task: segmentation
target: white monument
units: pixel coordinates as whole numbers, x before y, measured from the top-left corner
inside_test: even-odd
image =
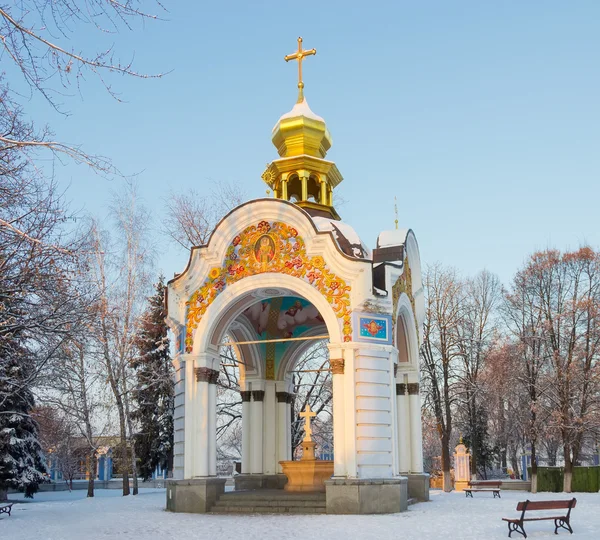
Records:
[[[283,488],[286,481],[279,462],[291,459],[291,370],[316,336],[328,336],[333,385],[334,473],[325,486],[328,513],[373,513],[404,511],[408,496],[428,500],[428,476],[423,474],[418,355],[424,314],[419,251],[413,231],[398,228],[381,233],[372,252],[347,223],[342,222],[333,205],[333,190],[343,179],[334,162],[324,159],[332,141],[324,120],[312,112],[303,96],[303,84],[300,79],[298,103],[276,123],[271,137],[280,157],[269,164],[262,177],[275,197],[250,201],[233,210],[217,226],[206,245],[193,248],[187,268],[168,283],[168,321],[177,341],[176,372],[174,479],[167,486],[167,508],[173,511],[208,512],[223,491],[225,479],[216,478],[216,385],[220,365],[219,348],[226,335],[236,342],[242,391],[242,473],[236,477],[236,489]],[[310,51],[301,51],[293,56],[300,62]]]

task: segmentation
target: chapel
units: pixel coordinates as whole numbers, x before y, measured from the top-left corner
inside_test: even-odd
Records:
[[[298,101],[276,121],[271,137],[277,153],[261,176],[274,196],[245,202],[225,216],[213,231],[207,245],[193,247],[187,267],[167,284],[168,323],[176,339],[175,369],[176,373],[174,473],[167,486],[167,509],[176,512],[211,512],[223,497],[233,498],[236,493],[268,493],[273,498],[295,485],[285,467],[291,461],[292,373],[297,362],[316,339],[328,339],[333,401],[333,452],[331,464],[305,463],[313,468],[321,464],[321,480],[315,481],[326,513],[384,513],[405,511],[409,499],[429,500],[429,477],[423,471],[418,349],[421,343],[424,306],[419,249],[413,230],[397,228],[381,232],[372,250],[340,216],[334,207],[334,191],[344,179],[336,164],[326,158],[333,141],[325,120],[311,110],[304,94],[302,61],[317,51],[303,49],[300,37],[297,51],[284,59],[298,63]],[[242,407],[242,442],[241,471],[236,477],[234,493],[225,493],[225,478],[217,477],[216,410],[221,348],[224,340],[234,344],[239,363]]]

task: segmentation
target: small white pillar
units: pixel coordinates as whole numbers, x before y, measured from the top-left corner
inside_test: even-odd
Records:
[[[216,384],[220,372],[207,367],[198,367],[194,369],[195,375],[193,379],[196,385],[196,398],[193,404],[194,408],[193,423],[193,446],[194,450],[192,466],[193,477],[204,477],[216,475]]]
[[[242,461],[241,472],[244,474],[248,474],[251,470],[251,431],[252,427],[251,422],[251,391],[241,391],[242,407]]]
[[[216,384],[218,379],[219,373],[218,371],[213,371],[213,379],[208,382],[208,402],[207,417],[208,425],[207,429],[208,435],[208,450],[207,454],[208,460],[208,476],[216,476],[217,472],[216,443]]]
[[[332,374],[333,410],[333,432],[334,454],[334,477],[345,477],[347,473],[345,461],[345,418],[344,411],[345,407],[344,396],[344,378],[345,362],[343,358],[334,358],[329,360]]]
[[[252,391],[252,400],[251,404],[252,410],[251,416],[252,420],[252,451],[251,473],[256,474],[263,474],[263,410],[264,390],[254,389]]]
[[[276,435],[277,445],[277,472],[282,473],[282,468],[278,461],[288,461],[290,452],[288,449],[288,444],[289,440],[288,431],[292,431],[289,422],[290,415],[288,411],[290,407],[291,395],[286,391],[277,391],[276,394],[277,404],[276,409],[277,415],[277,431]]]
[[[410,426],[410,412],[408,392],[406,382],[396,383],[397,424],[397,434],[399,453],[399,469],[400,473],[407,473],[411,471],[411,449]]]
[[[265,381],[265,389],[263,405],[264,421],[263,425],[264,435],[263,462],[263,472],[266,474],[274,474],[278,471],[277,454],[277,445],[276,441],[277,423],[276,416],[277,410],[275,381]]]
[[[192,478],[194,475],[193,467],[194,463],[193,457],[195,453],[195,439],[194,435],[197,410],[198,405],[196,401],[198,389],[194,372],[195,366],[195,362],[193,357],[189,355],[183,355],[185,363],[185,375],[184,382],[185,386],[184,397],[184,443],[183,478]]]
[[[356,365],[355,350],[351,348],[343,349],[344,355],[343,396],[344,410],[343,421],[344,431],[343,436],[344,446],[342,450],[342,458],[345,462],[345,476],[348,478],[358,478],[356,433],[357,425],[357,415],[355,394],[356,374],[355,363]],[[337,452],[337,444],[334,440],[334,452]],[[335,410],[334,412],[334,422],[335,420]]]
[[[411,448],[411,473],[423,473],[422,440],[421,409],[421,403],[419,389],[419,382],[407,384],[408,390],[410,406],[410,426]]]

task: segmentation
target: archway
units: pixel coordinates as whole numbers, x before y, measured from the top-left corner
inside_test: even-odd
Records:
[[[294,382],[291,373],[298,360],[310,345],[325,338],[340,339],[341,333],[339,320],[326,299],[305,281],[289,276],[264,273],[246,278],[232,285],[214,300],[204,314],[195,332],[193,353],[195,389],[190,387],[189,401],[186,393],[186,403],[193,407],[193,411],[186,410],[186,426],[185,447],[185,476],[190,478],[216,475],[217,444],[215,435],[217,424],[216,412],[217,400],[216,384],[219,378],[221,356],[220,349],[224,344],[234,348],[236,357],[240,365],[240,392],[242,400],[242,452],[241,475],[236,477],[236,486],[240,489],[282,487],[286,477],[281,475],[279,461],[292,459],[291,423]],[[209,412],[204,417],[198,413],[198,409]]]

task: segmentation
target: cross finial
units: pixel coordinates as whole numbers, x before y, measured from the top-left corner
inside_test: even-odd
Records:
[[[395,217],[395,228],[397,231],[398,227],[398,213],[397,202],[397,198],[395,195],[394,199],[395,203],[394,205]]]
[[[298,98],[298,103],[302,102],[304,98],[303,93],[304,84],[302,80],[302,62],[305,56],[316,55],[316,49],[304,50],[302,48],[302,37],[298,37],[298,49],[295,53],[285,56],[284,59],[287,62],[291,60],[298,60],[298,87],[299,91]]]
[[[300,413],[299,416],[305,418],[305,434],[304,441],[312,441],[311,434],[312,436],[311,418],[316,416],[316,413],[311,411],[310,405],[307,405],[305,411]]]

